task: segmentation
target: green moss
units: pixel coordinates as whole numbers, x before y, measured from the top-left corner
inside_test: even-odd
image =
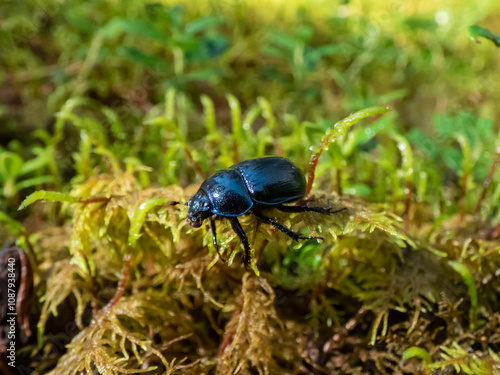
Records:
[[[335,358],[340,355],[346,365],[357,366],[359,358],[339,353],[343,346],[372,345],[368,361],[381,371],[388,371],[387,355],[409,361],[412,346],[427,347],[432,355],[424,361],[424,368],[444,367],[454,357],[458,367],[487,366],[482,360],[457,357],[443,345],[441,350],[432,349],[437,334],[428,328],[433,322],[440,321],[444,342],[456,346],[456,329],[473,333],[486,329],[486,320],[494,316],[498,301],[487,297],[482,302],[475,294],[478,285],[493,292],[498,286],[494,278],[484,284],[484,279],[499,266],[498,243],[453,225],[455,215],[430,232],[424,221],[407,210],[410,237],[402,231],[402,221],[383,204],[369,203],[354,196],[333,194],[326,189],[327,175],[319,176],[317,188],[310,193],[309,204],[324,205],[328,202],[348,209],[329,217],[316,213],[291,214],[269,212],[279,221],[296,230],[306,229],[325,238],[324,244],[313,241],[294,243],[252,217],[243,217],[242,223],[254,250],[255,274],[247,273],[235,258],[242,250],[238,238],[227,223],[221,221],[218,233],[222,251],[232,259],[228,265],[220,262],[213,248],[208,227],[195,230],[184,222],[185,209],[166,205],[169,200],[185,201],[197,186],[142,189],[138,179],[142,170],[130,166],[128,173],[95,176],[73,187],[68,195],[40,191],[27,198],[24,207],[38,199],[67,202],[72,219],[67,221],[68,257],[55,263],[43,254],[48,250],[37,241],[36,249],[42,268],[53,270],[44,291],[42,312],[38,325],[40,346],[46,346],[46,334],[52,330],[49,317],[58,315],[64,301],[73,301],[78,331],[53,373],[75,373],[84,369],[116,373],[142,369],[153,372],[215,369],[223,373],[242,371],[297,372],[303,359],[312,366],[331,370],[338,369]],[[124,295],[107,307],[121,273],[123,254],[129,254],[132,260],[128,286],[119,289]],[[397,165],[386,172],[389,178],[412,183],[416,166],[410,156],[402,158],[402,174]],[[361,307],[368,318],[361,335],[349,332],[349,319]],[[391,130],[387,138],[396,140],[400,150],[393,148],[386,152],[412,154],[406,139]],[[450,265],[460,273],[469,289],[470,302],[460,285],[462,280],[446,269]],[[180,356],[168,343],[179,345],[185,345]],[[320,358],[306,351],[318,347]],[[469,302],[470,315],[460,310]],[[182,366],[171,361],[186,358]],[[375,161],[364,166],[378,169]],[[207,132],[208,143],[214,132]],[[499,365],[492,356],[492,366]],[[407,334],[399,337],[402,328]],[[356,345],[348,340],[357,338]]]

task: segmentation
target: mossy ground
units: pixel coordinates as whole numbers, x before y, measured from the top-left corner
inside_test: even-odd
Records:
[[[276,4],[267,12],[243,2],[225,6],[207,3],[204,11],[155,3],[70,0],[62,3],[13,2],[3,6],[1,33],[3,48],[0,92],[3,96],[0,159],[0,239],[6,242],[0,266],[4,269],[7,255],[29,264],[17,279],[19,319],[18,370],[33,374],[206,373],[277,374],[500,373],[500,173],[499,101],[497,36],[473,27],[470,32],[485,42],[479,46],[468,39],[467,28],[476,22],[495,30],[500,14],[497,2],[483,1],[480,6],[458,1],[452,9],[425,2],[420,10],[393,4],[335,4],[335,11],[321,2],[316,8],[288,7],[281,14]],[[324,236],[324,241],[294,241],[250,215],[240,218],[253,250],[253,267],[247,271],[240,262],[242,246],[228,223],[217,220],[219,246],[230,264],[222,263],[214,249],[208,224],[194,230],[185,221],[186,208],[168,206],[168,200],[187,201],[206,177],[241,160],[268,155],[284,155],[301,168],[313,185],[306,204],[347,208],[331,217],[315,213],[287,214],[270,210],[268,214],[299,233]],[[11,371],[2,361],[1,372]],[[284,20],[279,26],[268,18]]]

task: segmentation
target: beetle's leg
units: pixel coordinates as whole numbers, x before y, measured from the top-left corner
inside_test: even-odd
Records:
[[[244,247],[244,254],[242,260],[242,261],[247,269],[250,264],[251,259],[250,250],[250,246],[248,242],[248,239],[246,235],[237,218],[238,217],[236,217],[229,218],[230,221],[233,229],[237,234]]]
[[[184,202],[176,201],[168,201],[168,203],[167,204],[171,206],[175,206],[179,204],[184,205],[186,205],[187,207],[188,204]]]
[[[342,207],[342,208],[336,210],[332,210],[332,209],[328,203],[327,207],[304,206],[291,206],[279,205],[275,206],[277,209],[283,212],[294,213],[306,212],[310,211],[317,212],[323,214],[334,214],[342,211],[347,209],[346,207]]]
[[[219,245],[218,247],[217,240],[216,225],[214,220],[211,216],[210,218],[211,228],[212,234],[213,244],[216,251],[219,256],[219,257],[223,262],[227,262],[221,255],[219,249]]]
[[[308,239],[319,239],[324,240],[323,237],[312,237],[302,236],[298,233],[295,232],[281,224],[275,220],[271,218],[265,216],[259,212],[257,211],[253,211],[254,215],[267,222],[275,227],[290,237],[294,240],[297,241],[301,239],[305,240]]]

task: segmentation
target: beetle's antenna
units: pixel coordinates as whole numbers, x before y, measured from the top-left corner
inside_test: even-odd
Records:
[[[180,204],[185,205],[187,206],[188,204],[183,202],[175,201],[169,201],[167,204],[171,206],[174,206]]]

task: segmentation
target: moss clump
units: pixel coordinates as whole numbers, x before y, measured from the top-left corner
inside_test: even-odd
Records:
[[[60,235],[55,237],[51,226],[41,228],[33,245],[39,263],[38,292],[43,303],[38,324],[38,344],[31,347],[29,356],[40,374],[53,365],[52,374],[76,374],[82,371],[106,373],[150,372],[155,373],[195,373],[215,370],[219,373],[301,373],[307,371],[388,371],[444,368],[450,365],[469,373],[482,369],[497,368],[500,364],[494,352],[500,343],[488,340],[499,327],[496,270],[500,268],[496,229],[486,224],[472,226],[472,216],[452,216],[430,230],[415,214],[415,202],[401,202],[407,218],[403,221],[387,210],[387,206],[344,194],[339,195],[327,190],[327,179],[319,173],[319,188],[313,189],[308,200],[315,205],[333,204],[347,209],[329,217],[318,213],[286,214],[270,210],[269,215],[295,230],[308,230],[325,238],[324,244],[313,241],[293,243],[252,216],[242,217],[242,224],[250,239],[260,276],[246,270],[235,260],[242,248],[236,235],[224,220],[218,225],[219,240],[224,254],[232,259],[229,265],[220,262],[213,246],[208,225],[196,231],[184,222],[185,207],[178,209],[166,204],[170,200],[186,200],[196,189],[196,185],[184,189],[177,185],[143,188],[140,181],[142,171],[133,168],[126,172],[100,175],[74,185],[66,195],[40,191],[27,199],[25,206],[36,198],[64,202],[58,214],[65,219]],[[62,352],[56,348],[51,337],[60,333],[62,321],[74,328],[64,338],[70,342]],[[409,226],[411,236],[404,234],[403,225]],[[339,131],[337,141],[346,138]],[[408,173],[399,177],[408,182]],[[411,357],[424,358],[421,363]],[[473,353],[463,348],[476,348]]]
[[[258,14],[245,4],[200,15],[193,8],[97,0],[90,5],[68,0],[46,15],[48,22],[30,39],[20,38],[4,53],[0,62],[10,72],[1,83],[2,93],[16,94],[0,111],[10,143],[0,148],[0,239],[16,240],[16,257],[32,265],[20,279],[17,299],[24,340],[16,355],[33,374],[208,373],[276,374],[331,373],[500,373],[500,277],[500,191],[497,86],[480,82],[495,82],[495,44],[483,43],[493,50],[478,50],[455,21],[445,27],[436,23],[436,5],[427,4],[432,12],[417,17],[396,9],[399,16],[379,22],[374,11],[363,6],[363,19],[356,15],[357,4],[343,4],[339,11],[352,10],[349,18],[323,16],[304,10],[281,26],[255,22],[248,14]],[[286,156],[308,175],[307,205],[346,207],[331,217],[316,213],[288,214],[271,210],[266,213],[297,232],[324,237],[324,241],[295,242],[250,215],[240,218],[253,250],[254,270],[247,271],[239,262],[242,246],[228,223],[218,222],[218,241],[228,265],[219,260],[208,225],[195,230],[185,222],[185,207],[169,207],[168,200],[187,201],[207,176],[236,162],[266,155]],[[34,14],[34,4],[7,3],[7,38],[23,28],[25,14]],[[461,6],[463,19],[477,24],[484,9],[495,9],[491,0],[482,7]],[[475,27],[473,36],[497,37]],[[5,252],[1,253],[0,271],[6,270]],[[382,115],[388,104],[394,111]]]

